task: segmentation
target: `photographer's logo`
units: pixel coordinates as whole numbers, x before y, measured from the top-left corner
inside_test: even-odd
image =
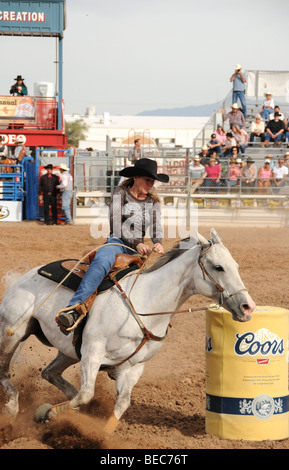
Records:
[[[8,217],[10,215],[10,211],[9,211],[8,207],[4,206],[0,206],[0,220],[1,220]]]

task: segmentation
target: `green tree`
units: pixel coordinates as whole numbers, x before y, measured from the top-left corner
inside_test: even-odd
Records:
[[[84,123],[82,119],[80,119],[70,122],[65,121],[65,133],[66,131],[68,145],[72,145],[78,148],[79,142],[81,140],[85,139],[85,133],[88,129],[88,126]]]

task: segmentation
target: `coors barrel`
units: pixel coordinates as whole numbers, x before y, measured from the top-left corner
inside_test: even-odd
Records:
[[[260,440],[277,440],[289,438],[289,425],[288,368],[288,346],[289,310],[272,307],[257,307],[252,316],[252,320],[243,323],[234,321],[231,314],[222,308],[218,309],[212,307],[207,310],[206,317],[206,432],[213,435],[229,439]]]

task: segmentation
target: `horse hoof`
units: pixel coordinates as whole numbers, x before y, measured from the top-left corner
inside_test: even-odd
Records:
[[[35,420],[38,422],[46,422],[50,421],[51,417],[52,419],[54,414],[55,415],[51,410],[53,405],[49,404],[43,404],[37,408],[35,415]]]

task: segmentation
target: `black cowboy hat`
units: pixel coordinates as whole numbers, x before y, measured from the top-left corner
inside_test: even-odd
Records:
[[[146,176],[165,183],[169,182],[169,175],[162,173],[157,174],[157,162],[153,160],[146,158],[141,158],[135,162],[134,166],[125,168],[119,172],[120,176],[128,177],[139,176]]]
[[[13,80],[20,81],[20,80],[24,81],[24,77],[23,79],[21,75],[18,75],[17,78],[16,78]]]
[[[47,164],[47,165],[43,167],[46,169],[53,169],[53,165],[51,164]]]

